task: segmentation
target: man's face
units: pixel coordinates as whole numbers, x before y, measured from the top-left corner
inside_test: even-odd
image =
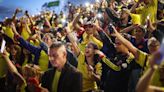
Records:
[[[128,49],[116,38],[115,41],[115,47],[117,51],[118,52],[122,52]]]
[[[49,57],[50,63],[51,63],[53,67],[55,67],[59,69],[61,69],[65,62],[66,56],[66,55],[62,49],[64,48],[59,47],[61,48],[51,48],[49,51]]]

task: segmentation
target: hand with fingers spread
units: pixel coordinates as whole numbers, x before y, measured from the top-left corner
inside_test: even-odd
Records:
[[[15,14],[20,13],[18,12],[22,12],[22,9],[18,8],[15,10]]]
[[[29,16],[28,11],[26,9],[25,14],[27,16]]]

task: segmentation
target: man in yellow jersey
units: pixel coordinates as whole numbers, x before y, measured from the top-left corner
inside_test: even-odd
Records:
[[[67,52],[65,47],[61,42],[58,42],[54,43],[50,46],[48,54],[49,55],[49,59],[53,67],[54,68],[50,69],[44,73],[42,78],[41,81],[43,82],[41,82],[43,87],[47,88],[50,92],[81,92],[82,88],[82,74],[75,69],[77,68],[75,68],[68,63],[67,60]]]
[[[145,25],[146,21],[146,20],[148,17],[148,15],[152,23],[155,23],[156,21],[157,8],[158,0],[140,0],[131,8],[131,12],[133,13],[140,14],[141,18],[141,24],[144,25]],[[143,4],[142,6],[140,5]]]

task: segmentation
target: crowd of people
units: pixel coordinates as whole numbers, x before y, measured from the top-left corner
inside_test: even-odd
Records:
[[[26,9],[23,16],[17,19],[17,14],[23,12],[18,8],[16,9],[12,17],[13,18],[7,18],[0,22],[0,43],[1,47],[0,60],[0,91],[3,92],[164,92],[164,62],[162,62],[164,59],[164,4],[162,0],[96,0],[95,3],[76,6],[69,2],[65,8],[68,9],[67,15],[61,11],[60,14],[56,14],[55,11],[42,11],[40,14],[31,16]]]

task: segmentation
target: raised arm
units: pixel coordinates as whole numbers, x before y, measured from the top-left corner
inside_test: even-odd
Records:
[[[75,34],[74,36],[71,32],[71,30],[69,26],[66,28],[67,34],[67,36],[72,44],[76,55],[77,57],[80,53],[80,50],[77,44],[77,42],[75,38]]]
[[[34,25],[34,21],[33,20],[29,14],[27,10],[26,9],[25,14],[28,18],[29,19],[32,26]]]
[[[17,13],[21,11],[19,8],[17,8],[14,13],[12,17],[12,21],[14,21],[16,18]]]
[[[132,25],[128,27],[127,27],[120,31],[122,33],[127,33],[131,31],[139,26],[138,24],[133,24],[135,25]]]
[[[44,19],[46,24],[47,24],[49,28],[52,28],[51,24],[50,23],[50,22],[45,14],[42,15]]]
[[[31,45],[30,43],[26,41],[20,36],[15,27],[14,23],[13,22],[11,26],[13,31],[13,32],[15,35],[17,39],[20,43],[22,46],[23,44],[23,48],[24,47],[32,53],[36,55],[36,54],[40,54],[37,52],[40,52],[41,48]]]
[[[79,21],[80,18],[82,14],[81,12],[73,19],[72,24],[72,25],[76,26],[78,21]]]
[[[16,79],[17,81],[18,79],[17,83],[18,81],[19,85],[27,84],[25,82],[25,80],[21,74],[20,74],[16,68],[16,67],[9,58],[9,56],[7,52],[8,51],[4,51],[4,53],[0,53],[6,62],[9,70],[13,75]]]
[[[158,87],[154,87],[150,86],[150,82],[152,78],[153,74],[155,70],[155,69],[159,69],[157,65],[160,65],[164,55],[164,51],[161,49],[164,49],[164,45],[163,44],[163,48],[160,49],[160,50],[153,54],[149,62],[150,62],[150,67],[147,71],[140,79],[138,83],[136,88],[136,92],[149,92],[151,90],[154,92],[156,92],[158,90],[160,92],[164,92]]]
[[[133,45],[133,44],[122,36],[115,28],[116,27],[113,27],[115,34],[115,36],[119,39],[122,44],[124,44],[135,57],[138,61],[139,54],[138,53],[138,49],[134,46]]]
[[[150,81],[154,72],[154,70],[155,69],[151,68],[149,69],[148,69],[146,73],[141,77],[138,83],[136,88],[136,92],[149,92],[147,91],[150,83]]]
[[[140,2],[135,3],[131,8],[130,11],[131,13],[135,13],[136,8],[139,6]]]

